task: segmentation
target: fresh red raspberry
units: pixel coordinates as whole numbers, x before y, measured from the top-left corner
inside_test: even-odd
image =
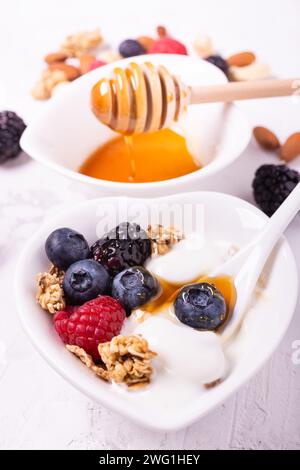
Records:
[[[57,312],[54,317],[54,322],[55,328],[60,337],[65,344],[76,345],[82,348],[96,360],[100,358],[98,351],[98,344],[109,341],[115,336],[119,334],[125,318],[125,311],[121,305],[114,298],[107,296],[100,296],[77,307],[68,307],[63,311]]]
[[[162,37],[154,42],[148,52],[151,53],[157,53],[178,54],[186,55],[188,54],[185,45],[174,39],[169,37]]]
[[[106,65],[106,62],[105,62],[101,60],[96,60],[98,59],[95,60],[91,63],[89,67],[89,71],[93,70],[99,67]]]

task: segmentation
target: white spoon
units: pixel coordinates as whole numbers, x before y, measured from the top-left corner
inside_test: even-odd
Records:
[[[237,300],[231,317],[222,334],[222,340],[225,342],[235,334],[238,330],[260,275],[269,256],[276,243],[279,239],[289,224],[300,209],[300,182],[294,189],[266,224],[261,233],[240,251],[235,255],[211,273],[210,276],[230,275],[234,280],[237,294]],[[282,273],[283,278],[285,273]]]

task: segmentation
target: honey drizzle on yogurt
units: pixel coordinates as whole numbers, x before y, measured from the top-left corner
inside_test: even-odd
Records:
[[[174,317],[173,308],[173,304],[180,289],[188,285],[196,283],[205,282],[213,285],[220,291],[224,298],[226,305],[226,317],[224,322],[217,332],[221,332],[223,328],[231,317],[236,301],[236,291],[233,279],[229,276],[223,275],[225,276],[213,277],[202,276],[194,281],[180,284],[172,284],[163,279],[159,279],[161,287],[161,292],[159,296],[145,305],[140,309],[137,310],[139,322],[143,321],[148,314],[158,314],[167,312],[169,316]]]

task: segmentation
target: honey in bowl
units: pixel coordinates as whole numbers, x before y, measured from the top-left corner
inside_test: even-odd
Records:
[[[138,134],[128,137],[120,136],[110,140],[93,152],[82,165],[79,170],[80,173],[96,178],[111,181],[129,183],[141,183],[161,181],[179,177],[193,172],[199,169],[192,156],[188,151],[185,138],[169,129],[164,129],[153,133],[148,133]]]

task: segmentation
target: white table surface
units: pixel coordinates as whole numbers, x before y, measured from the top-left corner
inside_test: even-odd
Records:
[[[20,327],[16,311],[13,277],[16,261],[23,244],[49,214],[62,204],[73,203],[85,197],[71,182],[55,175],[23,155],[18,160],[0,166],[0,276],[1,280],[0,313],[0,449],[286,449],[300,449],[300,366],[292,363],[292,343],[300,338],[299,302],[292,323],[280,346],[262,370],[237,393],[196,424],[175,433],[156,433],[143,429],[124,418],[92,402],[59,377],[43,360],[33,348]],[[1,0],[0,31],[0,109],[15,109],[28,123],[44,104],[32,100],[28,91],[39,74],[42,66],[41,57],[57,47],[64,35],[99,25],[107,41],[116,45],[122,39],[152,32],[156,24],[166,24],[173,35],[190,44],[197,31],[209,32],[222,52],[226,55],[245,49],[253,50],[264,60],[271,64],[275,74],[287,77],[300,75],[299,43],[300,39],[299,21],[300,5],[299,0],[218,0],[153,0],[149,1],[53,0],[46,2],[35,0]],[[252,201],[251,182],[255,169],[264,162],[276,162],[273,156],[268,156],[252,142],[237,163],[213,180],[206,183],[206,188],[232,193]],[[264,124],[273,128],[283,139],[293,131],[300,130],[300,99],[281,99],[243,104],[252,124]],[[299,264],[300,260],[300,222],[299,215],[288,230],[287,235]],[[289,294],[282,278],[282,288]]]

